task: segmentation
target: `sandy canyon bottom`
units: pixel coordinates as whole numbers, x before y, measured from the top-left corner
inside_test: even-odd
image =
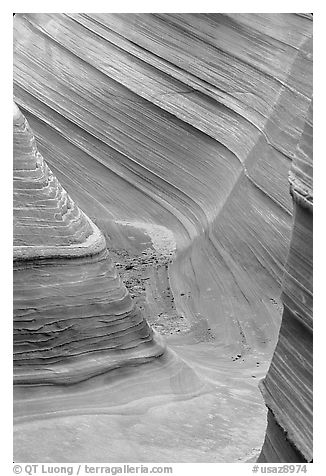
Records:
[[[275,340],[266,347],[268,337],[257,332],[257,349],[249,346],[240,328],[238,346],[229,345],[221,335],[218,322],[207,316],[189,311],[194,303],[196,291],[178,278],[178,245],[171,230],[159,225],[121,220],[112,223],[106,236],[108,249],[123,282],[154,331],[166,341],[167,349],[163,356],[143,365],[128,365],[78,384],[70,385],[15,387],[15,462],[30,461],[95,462],[253,462],[259,454],[264,438],[266,426],[266,408],[257,383],[267,372]],[[276,313],[281,317],[281,307],[275,300],[271,300]]]

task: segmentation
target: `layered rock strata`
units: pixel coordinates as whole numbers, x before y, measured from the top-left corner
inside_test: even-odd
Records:
[[[172,287],[181,285],[191,292],[190,300],[175,296],[178,308],[195,326],[200,315],[217,325],[221,344],[236,345],[235,353],[242,353],[244,339],[248,347],[255,348],[259,338],[269,350],[274,348],[280,322],[278,313],[280,285],[290,237],[292,205],[288,193],[287,176],[302,129],[311,94],[312,58],[308,44],[312,35],[311,15],[272,14],[22,14],[15,17],[14,67],[14,92],[16,101],[23,109],[53,170],[79,204],[107,235],[112,234],[107,224],[116,219],[161,224],[173,230],[178,241],[179,261],[173,268]]]
[[[312,370],[313,362],[313,209],[312,156],[312,106],[311,104],[296,156],[293,162],[289,178],[294,208],[294,221],[289,253],[285,269],[282,298],[284,307],[281,327],[277,346],[267,375],[260,386],[268,409],[268,427],[265,441],[259,461],[264,462],[311,462],[313,457],[313,418],[312,414],[313,406],[313,374]]]
[[[37,148],[34,137],[25,118],[14,104],[14,378],[15,384],[74,383],[128,363],[142,362],[162,354],[163,348],[154,337],[153,332],[134,305],[113,264],[110,259],[102,233],[71,199],[49,168]]]
[[[35,462],[45,458],[58,460],[57,438],[64,442],[67,461],[135,461],[216,462],[252,461],[258,456],[265,436],[266,408],[257,383],[266,374],[276,343],[282,315],[281,283],[291,235],[292,205],[287,179],[312,95],[311,15],[282,14],[71,14],[17,14],[14,23],[14,97],[34,130],[41,152],[66,190],[100,228],[128,286],[133,286],[147,319],[163,330],[170,350],[163,357],[128,371],[114,370],[107,379],[100,376],[70,388],[19,386],[15,393],[15,456],[24,462],[31,454]],[[162,266],[155,262],[155,240],[172,234],[176,246],[173,260],[168,257]],[[151,230],[154,240],[144,235],[142,230]],[[142,261],[153,254],[152,263]]]

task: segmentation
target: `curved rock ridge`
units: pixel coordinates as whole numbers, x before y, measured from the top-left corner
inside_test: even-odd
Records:
[[[313,187],[313,174],[312,153],[313,141],[312,137],[313,133],[313,107],[311,103],[307,116],[305,125],[297,151],[296,155],[292,163],[291,169],[289,173],[290,191],[294,201],[307,208],[312,212],[313,202],[313,197],[312,193]]]
[[[80,381],[126,364],[137,363],[162,355],[164,346],[159,336],[155,337],[152,331],[134,304],[109,257],[104,237],[100,231],[72,200],[51,171],[38,151],[33,134],[25,118],[14,104],[14,317],[14,384],[72,383]]]
[[[13,129],[14,133],[14,205],[14,260],[21,259],[44,258],[81,256],[105,250],[105,240],[100,231],[74,203],[53,174],[38,151],[34,137],[26,119],[14,103]]]
[[[267,375],[260,386],[269,410],[267,434],[259,461],[278,462],[312,461],[313,457],[313,368],[313,237],[313,198],[312,123],[313,109],[312,102],[308,112],[306,123],[299,145],[297,154],[293,162],[289,178],[290,189],[294,204],[294,221],[290,249],[285,269],[282,297],[284,308],[278,343]]]

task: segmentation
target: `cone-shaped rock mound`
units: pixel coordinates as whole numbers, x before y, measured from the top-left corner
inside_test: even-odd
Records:
[[[15,383],[35,383],[76,382],[131,362],[140,362],[161,355],[164,349],[134,304],[126,288],[123,284],[109,256],[103,234],[78,207],[62,187],[38,151],[34,137],[26,119],[14,104],[14,328],[14,369]]]

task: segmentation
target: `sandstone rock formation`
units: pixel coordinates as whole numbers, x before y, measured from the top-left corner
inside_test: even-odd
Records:
[[[293,162],[290,174],[290,187],[294,205],[294,221],[290,249],[285,268],[282,299],[284,306],[283,317],[277,345],[268,373],[261,386],[266,403],[269,409],[267,434],[259,461],[270,462],[311,462],[313,458],[312,410],[313,405],[312,386],[313,343],[312,334],[313,325],[312,321],[313,313],[312,291],[313,245],[312,241],[313,223],[312,160],[312,105],[311,105],[296,156]]]
[[[163,354],[164,347],[154,340],[153,332],[135,306],[126,288],[122,284],[116,270],[109,257],[104,237],[100,231],[69,197],[38,152],[35,140],[26,120],[14,104],[14,330],[14,383],[19,384],[48,384],[77,382],[132,362],[143,361]]]
[[[287,177],[303,128],[312,93],[311,14],[16,14],[14,21],[14,98],[31,125],[42,155],[69,194],[102,232],[124,282],[148,322],[167,338],[167,352],[145,365],[116,370],[67,387],[58,381],[55,385],[30,386],[27,379],[15,388],[15,460],[62,460],[56,441],[63,442],[66,461],[139,461],[216,462],[253,461],[259,455],[265,436],[266,410],[257,382],[266,375],[276,343],[282,315],[281,284],[291,236],[292,206]],[[81,220],[80,239],[89,232],[86,218]],[[43,278],[40,274],[34,282],[37,287]],[[42,300],[34,304],[42,308]]]

